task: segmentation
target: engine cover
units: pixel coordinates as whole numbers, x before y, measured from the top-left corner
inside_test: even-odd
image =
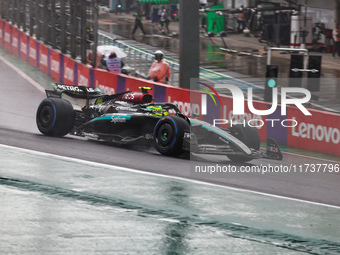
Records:
[[[137,103],[148,103],[152,102],[152,95],[148,94],[149,93],[135,92],[130,92],[123,94],[123,95],[115,100],[120,101],[125,101]]]

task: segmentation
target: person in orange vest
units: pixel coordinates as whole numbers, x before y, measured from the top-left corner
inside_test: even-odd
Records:
[[[118,57],[114,51],[111,51],[110,54],[107,54],[102,57],[101,64],[109,71],[121,73],[124,66],[124,64],[122,60]]]
[[[162,51],[158,50],[155,53],[155,58],[156,60],[152,65],[149,71],[148,75],[148,79],[152,79],[153,81],[167,84],[169,80],[170,74],[170,69],[169,64],[163,61],[164,55],[164,54]]]
[[[332,34],[334,42],[333,50],[332,55],[334,58],[336,53],[337,53],[337,54],[340,58],[340,29],[339,31],[340,26],[338,24],[334,30],[333,30]]]

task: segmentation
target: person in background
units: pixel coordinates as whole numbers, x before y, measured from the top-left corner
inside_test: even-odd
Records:
[[[124,64],[122,60],[118,57],[114,51],[111,51],[110,54],[105,54],[107,55],[102,56],[101,63],[108,71],[120,73],[122,72],[122,68],[124,67]]]
[[[154,7],[152,13],[152,15],[151,22],[157,24],[158,22],[158,8],[156,7]]]
[[[152,79],[153,81],[167,84],[169,80],[170,74],[170,69],[169,64],[163,61],[164,55],[164,54],[162,51],[158,50],[155,53],[155,58],[156,60],[152,65],[149,71],[148,75],[148,79]]]
[[[121,14],[122,14],[122,1],[120,0],[118,0],[116,7],[116,15]]]
[[[170,7],[170,16],[171,20],[177,21],[178,19],[178,11],[177,6],[176,4],[172,4]]]
[[[240,10],[241,12],[237,14],[237,18],[238,28],[237,26],[238,33],[239,33],[243,32],[244,28],[244,16],[243,9],[244,9],[243,5],[241,5]]]
[[[337,25],[335,29],[334,29],[332,33],[334,44],[332,54],[333,57],[335,57],[336,52],[339,57],[340,57],[340,32],[339,28],[340,30],[340,25]]]
[[[163,8],[164,9],[163,5],[162,7],[158,9],[157,18],[158,21],[160,21],[162,12]]]
[[[139,12],[135,14],[134,13],[135,19],[135,23],[134,28],[132,32],[132,36],[134,36],[135,31],[136,33],[137,28],[140,28],[145,36],[146,34],[146,33],[144,29],[142,21],[141,21],[143,17],[143,12],[141,11]]]
[[[165,33],[165,28],[166,30],[166,34],[169,34],[169,28],[170,20],[167,13],[167,10],[164,8],[161,15],[161,19],[160,20],[162,33]]]

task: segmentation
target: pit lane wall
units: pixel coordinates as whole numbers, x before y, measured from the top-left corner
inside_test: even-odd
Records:
[[[244,106],[245,112],[244,119],[240,119],[240,116],[233,115],[233,101],[231,97],[225,95],[221,95],[222,103],[215,104],[211,98],[207,96],[207,115],[201,115],[202,101],[201,96],[204,92],[174,87],[120,74],[92,68],[73,60],[68,56],[48,47],[21,31],[11,24],[0,19],[0,45],[6,52],[24,60],[44,73],[48,75],[54,80],[61,83],[73,85],[82,85],[99,88],[105,93],[110,94],[122,92],[128,90],[138,90],[138,86],[147,86],[153,88],[152,92],[156,102],[173,102],[177,103],[182,113],[188,116],[195,114],[200,115],[199,119],[212,123],[214,119],[233,121],[239,120],[249,122],[256,126],[261,126],[259,129],[261,140],[264,141],[269,137],[276,139],[281,146],[287,146],[293,148],[301,149],[340,156],[340,115],[311,109],[309,109],[311,116],[306,116],[297,108],[292,106],[288,106],[286,116],[282,116],[280,106],[276,110],[274,113],[268,116],[261,116],[255,115],[249,111],[246,100]],[[271,105],[265,102],[254,101],[254,105],[255,109],[262,110],[270,109]],[[297,124],[293,127],[284,127],[287,126],[292,126],[292,121],[286,120],[294,120]],[[227,123],[220,126],[227,127]]]

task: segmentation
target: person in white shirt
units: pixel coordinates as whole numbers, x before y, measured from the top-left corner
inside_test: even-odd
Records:
[[[122,60],[118,57],[114,51],[111,51],[110,54],[107,54],[102,57],[102,59],[101,63],[108,71],[120,73],[122,72],[122,68],[124,67],[124,64]]]

